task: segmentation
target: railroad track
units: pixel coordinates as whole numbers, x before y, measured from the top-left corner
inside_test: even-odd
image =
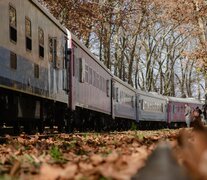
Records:
[[[191,179],[187,173],[184,168],[179,165],[173,155],[172,150],[169,144],[167,143],[161,143],[153,152],[148,159],[146,163],[145,167],[140,170],[139,171],[133,178],[132,176],[132,180],[180,180],[187,180]]]

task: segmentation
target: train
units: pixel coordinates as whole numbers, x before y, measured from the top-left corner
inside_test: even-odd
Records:
[[[106,131],[111,130],[127,130],[134,124],[139,126],[150,125],[161,125],[166,127],[175,124],[181,124],[185,123],[184,112],[184,104],[187,103],[193,107],[197,106],[201,107],[202,103],[196,99],[168,97],[152,92],[146,92],[136,89],[112,74],[110,70],[90,52],[90,50],[83,45],[80,40],[54,18],[48,10],[35,0],[8,0],[6,1],[0,1],[0,17],[2,17],[0,23],[0,131],[5,127],[12,127],[14,133],[19,133],[21,130],[27,133],[44,132],[45,127],[57,127],[58,131],[63,132],[68,132],[90,130]]]

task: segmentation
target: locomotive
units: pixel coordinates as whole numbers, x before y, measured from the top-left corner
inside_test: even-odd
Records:
[[[46,127],[58,127],[59,131],[71,132],[75,129],[80,130],[109,130],[120,129],[125,130],[130,128],[133,123],[146,124],[152,123],[155,124],[170,125],[174,123],[184,123],[184,104],[189,103],[192,107],[203,105],[200,101],[193,99],[188,99],[167,97],[153,93],[137,90],[113,75],[102,62],[97,59],[68,29],[63,26],[43,7],[35,0],[9,0],[7,1],[0,1],[0,15],[1,19],[0,24],[0,130],[4,127],[13,127],[14,134],[19,132],[23,126],[25,133],[43,132]]]

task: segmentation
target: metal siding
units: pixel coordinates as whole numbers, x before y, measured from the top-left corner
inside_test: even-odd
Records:
[[[137,106],[139,107],[138,113],[139,113],[138,117],[139,115],[139,121],[167,121],[167,112],[166,107],[167,109],[167,101],[165,97],[163,96],[157,95],[159,96],[154,95],[150,93],[145,92],[143,93],[139,91],[138,94],[139,98],[139,102],[141,100],[147,100],[149,102],[158,102],[163,103],[163,112],[151,112],[145,111],[141,109],[141,106]]]
[[[22,85],[23,86],[27,86],[28,90],[31,87],[41,89],[48,92],[48,79],[47,73],[48,75],[47,69],[43,67],[42,69],[40,66],[40,78],[38,79],[34,78],[34,68],[33,63],[32,63],[23,57],[17,55],[17,69],[15,70],[10,68],[10,51],[4,48],[0,47],[0,60],[1,58],[0,65],[0,77],[4,78]]]
[[[76,106],[84,107],[84,108],[93,110],[106,113],[111,115],[111,104],[110,97],[107,97],[106,92],[101,91],[100,89],[92,85],[87,83],[86,81],[83,83],[80,82],[79,78],[79,58],[84,58],[85,60],[85,64],[89,66],[90,67],[107,80],[108,78],[110,81],[111,77],[110,74],[104,68],[88,55],[88,53],[86,52],[80,47],[76,44],[76,48],[74,45],[75,51],[75,57],[76,55],[75,62],[75,69],[75,73],[78,77],[73,77],[73,89],[75,97],[73,104]]]
[[[66,34],[50,19],[35,5],[28,0],[12,0],[8,1],[0,1],[0,9],[1,17],[5,17],[4,19],[3,26],[0,26],[3,33],[0,33],[0,43],[3,48],[10,50],[4,53],[1,57],[5,64],[4,64],[6,69],[10,62],[9,51],[16,53],[18,57],[18,65],[16,74],[18,81],[21,79],[21,82],[31,82],[35,87],[39,87],[43,88],[48,87],[48,84],[53,80],[57,87],[57,91],[54,91],[54,87],[51,87],[53,85],[49,85],[52,89],[49,89],[50,97],[55,100],[64,102],[68,104],[68,97],[62,87],[62,76],[63,70],[61,69],[54,70],[52,66],[48,60],[48,35],[53,37],[57,37],[59,44],[63,43]],[[9,16],[8,18],[9,2],[15,7],[17,16],[17,43],[15,44],[10,41],[9,34]],[[30,52],[26,50],[25,43],[25,17],[29,17],[31,21],[32,25],[32,51]],[[39,58],[39,54],[38,45],[39,45],[38,38],[38,27],[41,27],[44,31],[44,59]],[[40,69],[40,79],[33,79],[33,67],[34,63],[39,65]],[[15,73],[12,74],[12,70],[4,69],[5,76],[12,79]],[[50,74],[54,71],[57,71],[52,75]],[[27,73],[30,72],[30,74]]]
[[[115,99],[114,101],[114,108],[115,112],[113,113],[115,113],[115,117],[130,119],[136,120],[136,111],[135,100],[136,102],[135,94],[136,96],[135,91],[121,83],[121,80],[120,82],[114,79],[114,87],[119,89],[119,100],[117,103]],[[127,105],[122,101],[124,100],[120,100],[120,90],[128,94],[129,95],[134,97],[134,107],[130,106],[132,105]]]

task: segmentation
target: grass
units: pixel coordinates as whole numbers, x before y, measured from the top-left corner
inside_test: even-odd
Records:
[[[40,163],[36,162],[34,158],[30,155],[29,154],[25,154],[24,156],[30,163],[31,164],[35,167],[38,168],[40,167]]]
[[[134,133],[134,137],[137,138],[142,141],[144,138],[145,137],[143,133],[141,132],[137,131]]]
[[[54,146],[50,149],[50,153],[49,151],[51,157],[56,161],[61,161],[63,156],[62,153],[58,147]]]
[[[139,130],[138,129],[138,128],[136,124],[137,123],[132,122],[130,130],[133,131]]]

